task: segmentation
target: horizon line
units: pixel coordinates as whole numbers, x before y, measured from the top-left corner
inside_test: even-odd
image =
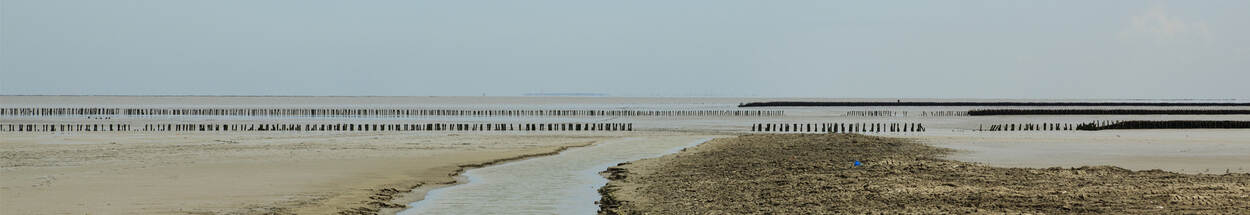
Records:
[[[572,95],[531,95],[527,94],[519,95],[476,96],[456,95],[412,95],[408,96],[388,95],[232,95],[228,94],[218,95],[188,94],[155,94],[151,95],[133,94],[0,94],[0,96],[104,96],[127,97],[565,97],[588,98],[765,98],[788,99],[1024,99],[1055,100],[1072,99],[1079,100],[1083,99],[1120,100],[1205,100],[1209,101],[1220,100],[1226,101],[1245,100],[1250,100],[1250,98],[1022,98],[982,97],[951,97],[947,98],[931,97],[815,97],[791,97],[783,96],[774,97],[760,96],[616,96],[610,95],[594,96]]]

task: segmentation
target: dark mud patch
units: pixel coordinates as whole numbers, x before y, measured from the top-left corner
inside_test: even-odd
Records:
[[[1192,175],[1153,170],[1134,171],[1108,166],[1069,168],[1000,168],[938,158],[951,150],[916,143],[906,139],[886,138],[849,134],[788,134],[784,135],[752,135],[714,140],[687,151],[668,156],[625,164],[605,173],[612,181],[602,189],[601,214],[740,214],[909,213],[929,214],[948,213],[1021,213],[1044,214],[1100,213],[1250,213],[1250,174]],[[863,165],[853,166],[857,159]]]

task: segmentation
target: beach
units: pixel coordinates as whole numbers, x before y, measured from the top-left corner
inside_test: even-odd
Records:
[[[232,134],[166,133],[99,135],[58,135],[5,133],[0,138],[0,179],[3,183],[1,207],[4,214],[261,214],[265,213],[328,214],[343,212],[372,212],[388,205],[401,207],[405,203],[418,200],[420,196],[397,196],[394,203],[385,197],[423,186],[439,186],[455,182],[453,175],[465,167],[528,156],[548,154],[565,148],[582,146],[613,138],[614,134],[590,135],[566,134],[516,134],[470,135],[451,133],[414,134],[390,133],[348,133]]]
[[[1132,171],[1160,170],[1188,175],[1250,172],[1245,154],[1250,153],[1250,134],[1243,129],[1198,129],[982,131],[984,125],[1011,124],[1074,124],[1095,121],[1146,120],[1250,120],[1250,115],[1017,115],[971,116],[960,113],[976,107],[736,107],[743,102],[767,100],[758,98],[385,97],[80,96],[0,96],[0,107],[13,114],[0,116],[4,129],[23,124],[59,129],[91,124],[130,125],[129,129],[105,131],[85,130],[0,131],[0,214],[393,214],[412,209],[412,213],[459,214],[506,210],[508,205],[524,204],[531,213],[552,213],[596,208],[594,190],[605,183],[597,173],[622,162],[667,154],[710,137],[715,144],[735,137],[790,133],[828,133],[820,130],[759,131],[761,125],[812,128],[827,126],[902,125],[913,129],[922,124],[924,130],[836,130],[884,138],[901,138],[948,151],[924,156],[986,168],[1075,168],[1110,165]],[[40,107],[54,111],[103,110],[107,114],[25,114]],[[887,102],[895,100],[792,98],[796,101]],[[1107,102],[1103,100],[969,100],[974,101],[1024,101]],[[337,131],[313,130],[311,125],[336,125]],[[570,196],[523,197],[558,191]],[[436,201],[423,201],[431,191],[454,187],[431,197]],[[477,181],[460,174],[478,168]],[[1222,108],[1199,107],[1203,110],[1248,110],[1244,107]],[[602,142],[614,147],[628,146],[630,152],[599,146]],[[617,130],[599,125],[628,125],[629,130]],[[161,130],[169,125],[184,125],[181,131]],[[1171,110],[1165,107],[1129,107],[1134,109]],[[948,99],[915,99],[919,101],[965,101]],[[456,207],[472,203],[491,207]],[[414,208],[424,202],[434,207]],[[505,198],[509,204],[491,203]],[[705,150],[702,145],[686,151]],[[1080,107],[1095,110],[1106,107]]]

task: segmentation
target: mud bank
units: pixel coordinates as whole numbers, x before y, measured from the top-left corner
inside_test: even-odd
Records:
[[[1075,168],[1004,168],[940,159],[951,150],[921,144],[905,139],[875,137],[851,134],[792,134],[788,135],[748,135],[735,138],[717,139],[677,154],[619,165],[604,172],[611,182],[601,189],[600,214],[750,214],[853,213],[874,212],[897,213],[1031,213],[1052,214],[1097,213],[1250,213],[1250,174],[1181,174],[1157,170],[1133,171],[1111,166],[1090,166]]]

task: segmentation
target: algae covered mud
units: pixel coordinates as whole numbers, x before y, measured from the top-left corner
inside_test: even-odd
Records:
[[[1250,121],[1246,106],[1128,106],[1016,107],[938,106],[738,107],[742,103],[774,101],[851,102],[898,102],[894,99],[518,97],[378,97],[0,96],[0,171],[0,210],[1,214],[156,213],[292,213],[301,214],[398,212],[416,201],[413,211],[458,213],[444,209],[457,205],[528,203],[526,213],[586,212],[598,195],[591,193],[603,179],[596,173],[623,161],[662,154],[709,137],[778,133],[850,133],[911,138],[930,145],[960,150],[941,157],[999,167],[1043,168],[1112,165],[1135,170],[1157,169],[1190,174],[1250,171],[1250,134],[1246,129],[1134,130],[1079,131],[1067,125],[1137,121],[1174,122],[1166,125],[1207,125],[1214,121]],[[907,99],[914,102],[1103,102],[1176,102],[1128,100],[991,100]],[[1060,110],[1041,115],[970,115],[969,110],[1035,110],[1040,108]],[[512,158],[551,154],[563,148],[589,145],[552,156],[497,163]],[[490,163],[500,164],[467,171],[458,186],[455,175],[465,168]],[[1015,125],[1026,129],[984,129],[995,125]],[[427,190],[443,186],[423,202]],[[1239,100],[1212,102],[1245,103]],[[495,208],[480,207],[483,213]]]
[[[903,139],[839,134],[795,134],[791,135],[751,135],[716,140],[673,155],[623,164],[610,173],[613,181],[602,189],[601,214],[695,214],[704,213],[727,214],[902,213],[936,214],[959,213],[1050,214],[1095,213],[1211,213],[1238,214],[1250,212],[1250,174],[1236,173],[1189,175],[1156,170],[1135,171],[1109,166],[1087,166],[1075,168],[1005,168],[941,159],[941,155],[951,151]]]

